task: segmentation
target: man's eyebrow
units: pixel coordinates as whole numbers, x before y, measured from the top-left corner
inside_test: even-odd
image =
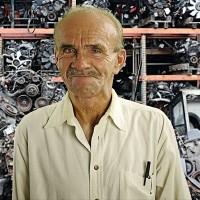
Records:
[[[98,43],[96,44],[87,44],[83,47],[88,48],[95,48],[100,49],[104,51],[107,49],[104,47],[104,45]],[[75,48],[75,46],[70,44],[63,44],[59,46],[59,49],[70,48]]]
[[[105,47],[103,45],[99,44],[89,44],[84,46],[87,48],[87,47],[92,48],[96,48],[100,49],[105,50]]]
[[[66,44],[62,44],[59,48],[59,49],[70,48],[74,48],[74,45]]]
[[[84,46],[86,47],[84,48],[88,48],[99,49],[103,51],[106,51],[105,45],[104,47],[102,44],[88,44]]]

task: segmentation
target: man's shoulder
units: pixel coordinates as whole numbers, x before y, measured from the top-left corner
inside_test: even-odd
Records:
[[[139,110],[147,112],[156,112],[160,113],[161,111],[161,113],[163,112],[159,109],[143,104],[141,103],[143,102],[137,102],[121,98],[119,98],[122,105],[123,106],[129,108],[131,108],[135,110]]]
[[[22,120],[20,121],[27,122],[40,122],[48,120],[51,115],[55,109],[60,103],[61,102],[57,102],[47,106],[39,108],[38,109],[31,112],[24,116]]]
[[[139,102],[136,102],[129,100],[121,98],[120,97],[120,101],[123,109],[128,110],[131,112],[138,112],[146,114],[148,113],[151,114],[166,115],[161,110],[153,107],[151,107],[147,105],[145,105]]]

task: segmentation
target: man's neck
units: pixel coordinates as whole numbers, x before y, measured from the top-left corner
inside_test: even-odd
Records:
[[[100,99],[98,96],[92,97],[80,97],[72,95],[69,95],[73,105],[74,111],[75,116],[79,122],[84,132],[89,143],[90,143],[95,125],[97,125],[99,122],[101,118],[107,110],[110,104],[111,100],[111,94],[107,96],[106,95],[103,99],[102,96]]]
[[[106,95],[103,99],[102,96],[100,99],[98,96],[92,97],[81,97],[70,95],[70,98],[72,102],[74,110],[75,115],[79,121],[79,117],[84,123],[92,122],[96,125],[100,119],[104,114],[108,108],[110,104],[111,100],[111,94],[107,96]],[[95,122],[96,120],[96,123]]]

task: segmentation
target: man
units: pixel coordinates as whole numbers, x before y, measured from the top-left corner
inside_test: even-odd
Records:
[[[57,25],[54,32],[56,64],[69,91],[61,102],[39,109],[25,116],[17,127],[15,141],[14,168],[13,193],[13,200],[98,200],[136,200],[157,199],[178,200],[190,199],[188,188],[181,168],[178,150],[173,130],[167,117],[159,110],[119,98],[112,88],[113,78],[125,64],[126,53],[123,47],[123,37],[121,25],[109,12],[97,8],[87,7],[76,7],[71,9]]]

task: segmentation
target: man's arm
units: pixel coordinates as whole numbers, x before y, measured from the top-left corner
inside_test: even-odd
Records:
[[[173,200],[190,200],[191,198],[186,180],[183,171],[181,164],[179,152],[175,136],[174,131],[169,120],[168,119],[164,117],[162,132],[158,142],[158,145],[157,150],[158,148],[157,157],[157,174],[156,195],[156,199],[160,199],[162,200],[166,199]]]
[[[15,132],[14,155],[14,160],[13,171],[14,169],[13,178],[12,196],[12,200],[26,200],[30,199],[29,190],[29,170],[28,153],[28,149],[27,138],[23,132],[21,128],[21,125],[19,125],[16,130]]]

